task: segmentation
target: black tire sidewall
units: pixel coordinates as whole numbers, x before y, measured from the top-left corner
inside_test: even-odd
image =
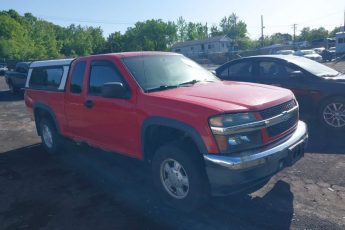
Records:
[[[175,142],[176,143],[172,143],[164,145],[157,150],[152,162],[152,175],[154,184],[158,191],[160,196],[168,205],[181,211],[189,212],[195,209],[203,204],[207,199],[209,195],[208,190],[207,182],[207,178],[202,167],[202,163],[200,159],[194,155],[194,153],[188,151],[188,148]],[[181,199],[174,198],[167,192],[161,180],[160,169],[161,171],[161,164],[167,159],[173,159],[177,161],[182,165],[188,176],[189,184],[189,191],[186,197]]]
[[[325,121],[323,116],[323,112],[326,106],[332,103],[341,103],[345,105],[345,98],[339,97],[334,97],[336,98],[332,98],[328,99],[321,103],[321,107],[320,105],[318,113],[319,120],[326,129],[336,131],[345,131],[345,126],[338,128],[331,126]]]
[[[42,119],[40,123],[40,129],[42,144],[46,151],[51,154],[56,154],[58,151],[59,140],[59,136],[57,132],[55,127],[52,122],[46,119]],[[52,140],[53,142],[52,147],[48,147],[45,142],[43,136],[43,126],[45,126],[45,125],[49,128],[52,134]]]

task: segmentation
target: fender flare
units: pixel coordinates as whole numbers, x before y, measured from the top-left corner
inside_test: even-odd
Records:
[[[32,108],[33,108],[35,120],[37,133],[40,135],[39,127],[35,112],[36,109],[41,109],[46,111],[52,118],[55,126],[59,134],[60,132],[60,127],[55,114],[51,108],[47,105],[43,103],[39,102],[37,102],[33,104]]]
[[[145,137],[147,129],[148,128],[152,125],[158,125],[176,129],[185,132],[195,143],[198,149],[201,154],[206,154],[209,152],[208,151],[205,144],[200,135],[195,128],[188,124],[174,119],[161,117],[157,116],[153,116],[145,119],[142,125],[141,130],[141,147],[143,155],[143,158],[146,159],[145,146]]]

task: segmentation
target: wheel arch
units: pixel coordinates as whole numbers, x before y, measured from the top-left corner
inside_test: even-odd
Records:
[[[144,120],[141,130],[141,147],[143,155],[143,161],[150,162],[154,154],[155,147],[159,147],[162,144],[167,142],[160,143],[156,143],[154,147],[150,146],[151,145],[150,138],[152,138],[152,132],[163,134],[158,136],[158,138],[164,137],[167,134],[163,132],[169,130],[175,134],[180,134],[179,137],[183,138],[187,141],[192,141],[196,148],[200,154],[205,154],[208,152],[205,144],[202,139],[200,135],[195,128],[183,122],[174,119],[155,116],[154,117],[150,117]]]
[[[33,109],[36,127],[36,128],[38,135],[41,135],[39,127],[39,124],[42,118],[44,117],[52,121],[58,133],[60,133],[60,129],[59,124],[57,120],[56,116],[52,109],[47,105],[43,103],[34,103],[33,105]]]

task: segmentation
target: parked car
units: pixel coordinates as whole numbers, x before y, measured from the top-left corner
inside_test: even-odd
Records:
[[[48,153],[57,153],[63,140],[61,136],[132,157],[146,162],[152,167],[152,177],[158,193],[166,201],[173,206],[187,211],[196,207],[211,194],[223,195],[260,185],[283,168],[291,165],[303,156],[307,133],[306,125],[298,119],[298,106],[293,94],[290,90],[271,86],[221,81],[208,71],[189,59],[179,54],[159,52],[133,52],[90,56],[70,60],[38,61],[31,64],[25,92],[25,102],[35,119],[37,130]]]
[[[280,50],[275,53],[277,54],[288,55],[292,55],[296,52],[293,50]]]
[[[4,75],[7,70],[8,72],[7,64],[5,63],[0,63],[0,75]]]
[[[312,49],[318,54],[321,55],[324,50],[326,50],[325,47],[320,47]]]
[[[317,117],[324,126],[336,130],[345,130],[345,75],[324,65],[302,57],[277,55],[263,55],[238,59],[227,63],[216,69],[216,73],[218,77],[224,80],[231,80],[266,84],[279,86],[290,89],[293,91],[299,103],[302,112]]]
[[[12,93],[19,93],[25,86],[26,81],[28,73],[30,63],[28,62],[18,62],[15,67],[15,71],[7,71],[5,74],[6,84],[7,82],[8,86]]]
[[[299,56],[301,56],[315,61],[320,62],[322,61],[322,59],[321,55],[317,54],[314,50],[299,50],[295,52],[294,55]]]
[[[335,47],[330,47],[332,48],[326,49],[324,50],[321,55],[324,61],[331,61],[336,58],[336,51]]]

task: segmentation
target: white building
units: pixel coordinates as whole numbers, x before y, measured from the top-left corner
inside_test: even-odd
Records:
[[[336,33],[336,51],[337,55],[340,54],[345,54],[345,31],[341,32]]]
[[[206,57],[209,55],[216,54],[227,53],[235,50],[235,46],[233,40],[226,36],[215,36],[217,37],[208,38],[200,40],[196,40],[177,43],[172,46],[172,51],[175,52],[180,53],[188,57],[193,58],[199,58]]]

